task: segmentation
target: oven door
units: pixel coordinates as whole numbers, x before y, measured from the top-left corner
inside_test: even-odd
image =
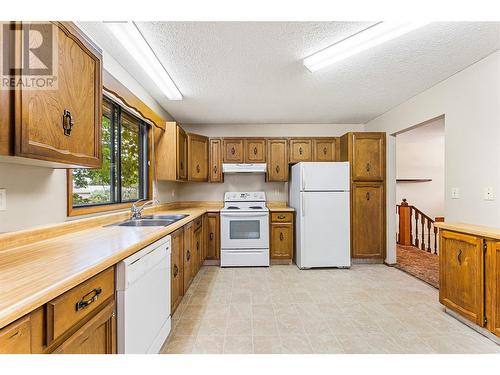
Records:
[[[221,212],[221,249],[269,249],[269,212]]]

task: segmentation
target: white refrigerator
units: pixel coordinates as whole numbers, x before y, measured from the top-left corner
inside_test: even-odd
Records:
[[[343,268],[351,266],[350,247],[349,162],[301,162],[291,167],[291,178],[289,184],[289,196],[290,206],[296,210],[296,234],[295,239],[296,263],[299,268],[336,267]]]

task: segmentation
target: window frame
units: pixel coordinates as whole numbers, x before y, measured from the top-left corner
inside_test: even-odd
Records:
[[[152,199],[153,184],[152,151],[152,142],[153,142],[151,125],[147,123],[144,119],[135,114],[120,103],[108,97],[104,96],[103,100],[109,101],[114,108],[113,117],[118,114],[118,120],[115,124],[119,129],[114,129],[121,139],[121,113],[124,112],[133,117],[138,119],[141,123],[139,127],[140,140],[139,145],[139,162],[142,167],[145,176],[139,179],[139,189],[142,190],[146,189],[145,195],[145,199]],[[135,200],[118,202],[104,203],[98,203],[79,206],[73,206],[73,169],[67,169],[67,216],[69,217],[130,208]],[[114,189],[115,179],[119,185],[118,187],[121,191],[121,174],[119,162],[116,164],[114,173],[117,177],[112,179],[110,188]],[[117,142],[118,155],[121,155],[121,142]],[[145,152],[143,152],[146,147],[147,158],[144,158]],[[112,140],[114,137],[115,131],[112,131]],[[115,148],[113,155],[117,152]],[[112,191],[111,196],[115,195]]]

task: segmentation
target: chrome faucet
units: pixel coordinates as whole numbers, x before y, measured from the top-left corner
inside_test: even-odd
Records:
[[[131,209],[131,220],[136,220],[141,219],[141,215],[144,208],[148,206],[153,204],[156,200],[151,200],[147,201],[146,200],[144,199],[140,199],[132,204]],[[146,201],[146,202],[141,205],[142,206],[137,206],[138,202],[139,203],[144,201]]]

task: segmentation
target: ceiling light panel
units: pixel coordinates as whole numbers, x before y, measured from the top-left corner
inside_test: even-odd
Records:
[[[389,21],[387,22],[380,22],[331,46],[324,49],[304,59],[303,64],[309,71],[314,72],[369,49],[403,35],[426,25],[429,22],[399,22]]]
[[[181,93],[151,48],[134,22],[126,21],[128,22],[103,22],[120,43],[124,47],[158,87],[167,97],[170,100],[182,100],[183,98]]]

